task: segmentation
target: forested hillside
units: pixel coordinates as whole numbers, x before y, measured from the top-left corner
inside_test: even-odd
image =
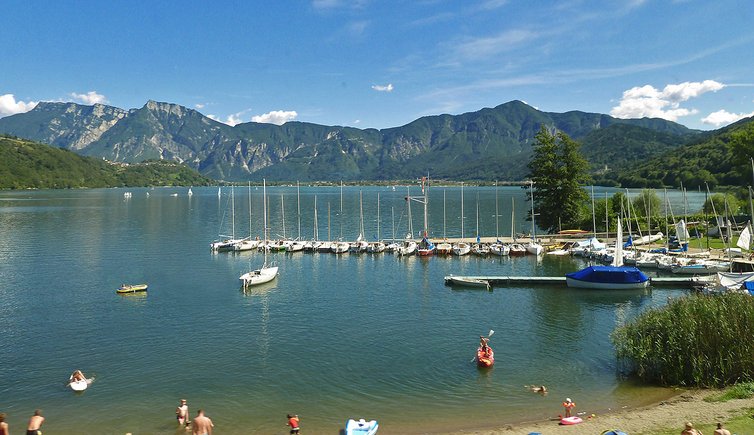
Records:
[[[0,189],[110,187],[200,185],[210,184],[211,180],[202,176],[192,169],[174,162],[152,161],[129,165],[109,163],[103,160],[82,156],[70,151],[26,140],[8,136],[0,136]]]

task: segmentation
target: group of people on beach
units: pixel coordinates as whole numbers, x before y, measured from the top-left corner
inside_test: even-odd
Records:
[[[26,435],[41,435],[40,429],[42,424],[45,420],[40,409],[36,409],[33,415],[31,416],[27,425]],[[9,435],[9,424],[5,421],[6,417],[6,413],[0,413],[0,435]]]
[[[197,416],[190,420],[188,407],[186,399],[181,399],[180,404],[175,411],[177,422],[179,427],[184,427],[188,430],[191,429],[193,435],[211,435],[214,427],[212,420],[204,414],[204,410],[200,408],[197,412]],[[287,414],[287,426],[290,426],[290,434],[299,434],[299,419],[298,415]],[[0,435],[8,435],[1,432]]]
[[[684,430],[681,433],[681,435],[703,435],[701,431],[693,427],[693,424],[690,422],[686,422]],[[717,428],[714,430],[713,435],[731,435],[731,432],[724,428],[722,423],[718,422],[717,424]]]

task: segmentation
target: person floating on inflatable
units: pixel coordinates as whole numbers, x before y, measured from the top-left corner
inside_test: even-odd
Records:
[[[576,406],[574,402],[569,398],[565,398],[567,399],[563,402],[563,406],[565,409],[565,417],[571,417],[571,410]]]

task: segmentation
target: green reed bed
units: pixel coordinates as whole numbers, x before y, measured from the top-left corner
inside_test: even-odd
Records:
[[[644,313],[631,323],[616,329],[612,335],[618,358],[627,363],[641,380],[662,385],[709,387],[720,387],[737,383],[754,381],[754,297],[743,294],[725,294],[716,296],[694,295],[670,301],[667,306]]]

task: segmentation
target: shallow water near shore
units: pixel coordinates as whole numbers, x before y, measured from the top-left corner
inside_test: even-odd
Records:
[[[378,419],[383,433],[427,433],[556,417],[566,396],[576,401],[578,412],[647,404],[669,394],[667,390],[637,386],[620,378],[609,334],[616,326],[685,292],[679,288],[621,292],[587,291],[548,286],[494,288],[494,292],[454,289],[443,284],[447,274],[556,276],[584,267],[585,263],[573,258],[401,258],[391,255],[273,254],[281,273],[276,281],[245,293],[239,289],[238,275],[262,263],[261,253],[212,254],[207,246],[218,234],[231,232],[227,187],[219,199],[216,188],[194,188],[190,198],[184,189],[130,189],[132,198],[124,199],[124,188],[65,191],[0,192],[0,332],[4,340],[0,368],[0,412],[6,412],[14,433],[38,407],[48,419],[42,429],[57,434],[104,433],[174,433],[174,411],[180,398],[187,398],[191,414],[204,407],[220,434],[286,434],[285,413],[298,413],[305,433],[338,433],[348,418]],[[304,239],[312,238],[314,195],[317,199],[319,239],[327,239],[327,206],[329,202],[331,238],[356,239],[359,225],[358,190],[364,191],[365,236],[371,241],[377,235],[376,193],[381,192],[380,231],[383,238],[406,233],[405,188],[347,187],[342,215],[339,188],[301,188],[301,232]],[[464,237],[475,237],[475,193],[480,193],[480,235],[510,235],[510,200],[516,198],[516,231],[528,231],[523,189],[499,188],[498,219],[495,223],[495,189],[466,190]],[[446,222],[443,226],[443,191],[433,190],[430,207],[430,235],[436,238],[461,236],[458,188],[446,195]],[[281,194],[284,198],[286,236],[298,236],[298,215],[296,187],[268,188],[271,233],[283,235]],[[479,370],[472,362],[479,336],[492,329],[496,363],[491,370]],[[235,234],[249,235],[248,191],[235,188]],[[75,367],[97,378],[87,391],[77,394],[63,386]],[[253,188],[251,235],[261,234],[262,188]],[[117,295],[114,290],[122,283],[149,283],[149,294]],[[412,204],[414,235],[423,224],[423,210]],[[545,384],[551,392],[544,397],[523,388],[530,384]]]

